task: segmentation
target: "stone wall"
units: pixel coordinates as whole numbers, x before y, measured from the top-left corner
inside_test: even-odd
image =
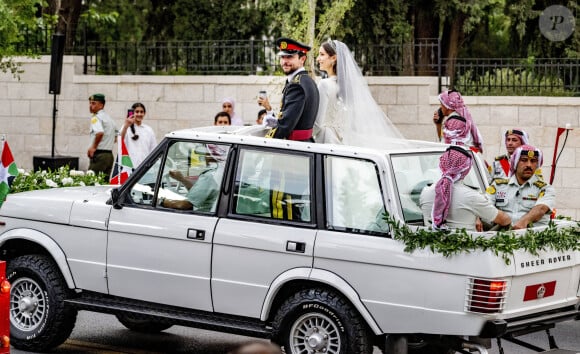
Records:
[[[105,93],[107,99],[106,110],[121,127],[127,109],[135,102],[140,101],[147,107],[146,121],[156,132],[158,140],[172,130],[213,124],[213,117],[221,108],[221,99],[232,96],[236,101],[236,111],[241,114],[246,123],[253,123],[260,108],[256,102],[258,90],[266,89],[274,106],[280,101],[283,77],[261,76],[97,76],[82,74],[82,57],[64,56],[61,94],[56,96],[58,110],[56,124],[55,155],[79,156],[80,170],[88,167],[87,153],[89,123],[88,96],[95,92]],[[500,134],[506,129],[519,126],[529,132],[532,143],[544,151],[544,175],[547,179],[550,175],[557,129],[570,124],[571,129],[564,149],[559,159],[554,181],[557,192],[557,208],[560,213],[580,220],[580,98],[532,97],[489,97],[473,96],[464,98],[484,138],[485,157],[489,160],[503,151]],[[0,74],[0,134],[5,134],[10,144],[17,164],[20,168],[31,169],[33,156],[51,154],[53,98],[48,92],[50,56],[37,59],[22,59],[25,72],[17,79],[8,74]],[[374,97],[394,123],[407,138],[435,141],[435,131],[432,121],[433,111],[438,107],[437,77],[369,77],[368,82]],[[559,141],[562,147],[564,134]]]

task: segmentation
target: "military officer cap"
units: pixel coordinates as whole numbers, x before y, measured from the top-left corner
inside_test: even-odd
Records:
[[[276,39],[276,45],[280,51],[276,54],[280,56],[285,55],[301,54],[300,53],[305,55],[311,48],[311,47],[289,38],[284,37]]]
[[[89,97],[89,101],[96,101],[100,102],[105,103],[105,95],[100,93],[95,93],[97,94],[94,94]]]

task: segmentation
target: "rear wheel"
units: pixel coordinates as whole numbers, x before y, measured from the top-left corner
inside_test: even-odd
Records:
[[[134,331],[144,333],[157,333],[172,327],[172,325],[158,322],[149,318],[142,317],[138,315],[132,314],[117,314],[116,316],[120,323],[124,325],[127,328]]]
[[[33,351],[45,351],[61,344],[68,338],[74,327],[76,321],[77,311],[73,308],[65,304],[69,291],[59,269],[53,261],[46,256],[36,255],[27,255],[16,258],[9,262],[7,271],[8,279],[12,285],[10,299],[10,324],[11,344],[18,349]]]
[[[368,354],[372,353],[373,347],[366,324],[357,312],[343,297],[331,291],[324,289],[307,289],[294,294],[282,304],[273,322],[274,340],[283,346],[286,354],[313,353],[346,354],[353,353]]]

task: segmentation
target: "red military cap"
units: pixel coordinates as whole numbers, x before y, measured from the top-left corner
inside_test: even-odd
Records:
[[[311,48],[311,47],[289,38],[282,37],[276,40],[276,45],[279,49],[278,55],[291,55],[295,54],[300,53],[306,54]]]

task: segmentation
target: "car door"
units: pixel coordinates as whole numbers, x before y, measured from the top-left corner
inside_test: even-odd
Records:
[[[314,204],[316,205],[316,194],[314,190],[314,154],[278,150],[256,149],[248,147],[239,147],[237,168],[232,183],[232,193],[228,217],[220,220],[215,231],[212,265],[212,293],[215,311],[243,316],[259,317],[267,291],[275,279],[286,271],[293,269],[301,269],[308,274],[312,266],[312,257],[316,232]]]
[[[185,141],[175,141],[169,140],[164,149],[159,149],[155,158],[149,158],[122,190],[120,199],[125,201],[121,208],[113,208],[110,215],[107,252],[107,273],[109,293],[113,295],[195,309],[212,311],[210,287],[210,267],[213,231],[217,222],[216,207],[219,193],[208,193],[220,189],[229,146]],[[224,156],[217,160],[208,153],[217,147]],[[188,209],[175,209],[169,206],[188,204]],[[205,199],[199,202],[201,194]]]
[[[418,280],[419,273],[415,268],[417,263],[428,261],[428,251],[422,261],[420,253],[410,256],[404,252],[405,244],[390,238],[390,227],[384,218],[386,212],[395,205],[392,199],[388,200],[384,198],[385,190],[391,190],[382,177],[384,169],[376,161],[358,158],[338,156],[325,156],[324,163],[325,229],[318,232],[314,257],[314,268],[331,271],[355,289],[360,298],[383,330],[392,323],[393,318],[421,318],[421,312],[425,294],[413,291],[413,286]],[[404,328],[406,321],[397,321],[398,328]],[[412,333],[412,327],[403,329]]]

